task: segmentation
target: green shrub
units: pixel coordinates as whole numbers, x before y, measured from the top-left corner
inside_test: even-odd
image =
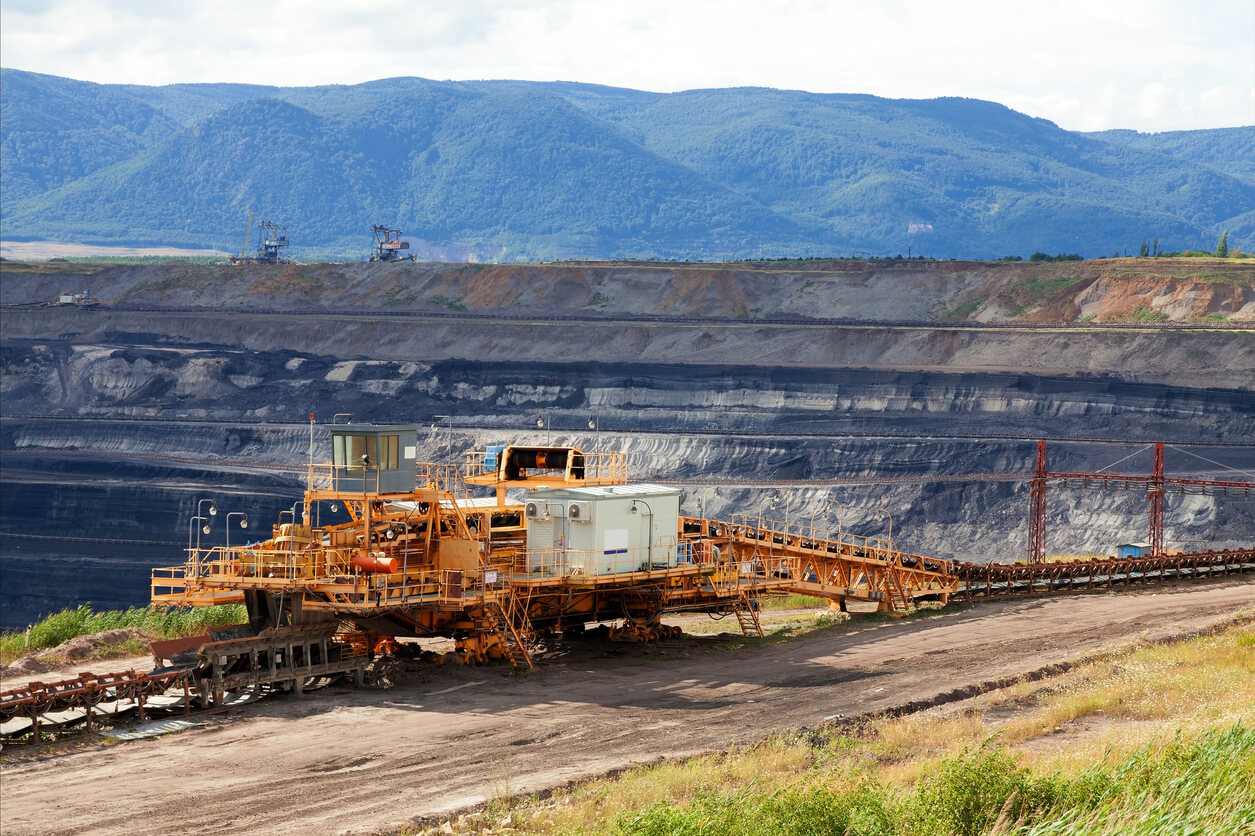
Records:
[[[163,639],[201,634],[212,628],[240,623],[248,619],[245,608],[238,604],[196,608],[166,608],[150,607],[94,612],[88,602],[74,609],[66,609],[46,617],[31,626],[28,631],[11,631],[0,635],[0,661],[7,663],[23,655],[53,648],[82,635],[88,635],[116,629],[138,629],[147,631]]]
[[[984,833],[1002,816],[1012,821],[1017,821],[1052,805],[1060,792],[1053,778],[1037,779],[1027,769],[1019,767],[1015,758],[1003,751],[983,748],[974,752],[965,751],[945,761],[921,781],[903,807],[903,831],[920,836],[950,834],[969,836]]]
[[[737,834],[741,836],[811,836],[815,834],[848,834],[852,836],[892,836],[895,832],[890,800],[879,786],[872,783],[862,783],[842,791],[818,786],[763,793],[752,786],[733,791],[707,790],[699,793],[689,805],[680,807],[662,801],[633,816],[622,815],[617,823],[618,832],[634,836],[708,836],[712,834]]]

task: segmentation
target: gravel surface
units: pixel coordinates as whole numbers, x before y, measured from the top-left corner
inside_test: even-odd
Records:
[[[6,757],[0,782],[0,807],[5,834],[80,833],[134,833],[137,822],[177,832],[366,833],[477,804],[494,797],[542,790],[621,767],[717,750],[789,729],[815,728],[836,718],[955,698],[1009,677],[1024,675],[1130,641],[1163,638],[1204,630],[1255,608],[1255,583],[1216,582],[1115,595],[1099,594],[982,603],[964,609],[899,621],[858,623],[786,641],[736,648],[704,642],[671,643],[644,653],[625,654],[615,646],[558,656],[529,676],[513,676],[498,668],[431,668],[417,671],[388,690],[333,688],[299,698],[276,698],[177,735],[30,759]]]

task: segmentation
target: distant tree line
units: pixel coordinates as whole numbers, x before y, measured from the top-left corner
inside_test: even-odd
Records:
[[[1138,256],[1143,257],[1157,258],[1162,257],[1208,257],[1248,259],[1254,257],[1249,253],[1244,253],[1236,247],[1231,252],[1228,242],[1228,229],[1221,233],[1214,250],[1210,251],[1195,250],[1175,251],[1164,251],[1157,236],[1149,240],[1143,239],[1140,243]],[[1121,257],[1117,251],[1112,258]]]

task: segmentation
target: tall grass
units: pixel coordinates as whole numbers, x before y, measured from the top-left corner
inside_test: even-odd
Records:
[[[21,656],[56,647],[76,637],[117,629],[137,629],[147,631],[163,639],[200,634],[212,628],[239,623],[247,619],[245,608],[238,604],[191,608],[130,608],[123,610],[93,611],[89,602],[74,609],[66,609],[46,617],[33,625],[26,631],[7,631],[0,635],[0,662],[6,664]]]
[[[702,790],[684,805],[662,801],[639,812],[618,815],[610,832],[635,836],[682,836],[717,833],[767,834],[849,834],[853,836],[975,836],[988,833],[1027,836],[1145,834],[1143,835],[1255,833],[1255,730],[1238,725],[1226,730],[1211,730],[1192,740],[1179,739],[1164,749],[1148,746],[1131,753],[1112,766],[1098,765],[1072,778],[1055,773],[1040,776],[1019,765],[1016,757],[996,748],[982,748],[946,758],[909,791],[884,786],[865,774],[841,781],[812,780],[774,791],[751,784],[735,788]]]
[[[591,780],[545,800],[506,799],[458,827],[456,833],[499,827],[507,817],[524,832],[550,834],[826,833],[931,835],[974,833],[1023,836],[1145,834],[1255,833],[1255,624],[1239,623],[1216,634],[1163,644],[1130,646],[1046,680],[1023,682],[972,700],[961,709],[868,719],[861,724],[774,738],[756,746],[629,770],[613,778]]]
[[[794,594],[778,597],[770,597],[758,599],[758,605],[763,610],[813,609],[826,607],[829,602],[826,598]]]

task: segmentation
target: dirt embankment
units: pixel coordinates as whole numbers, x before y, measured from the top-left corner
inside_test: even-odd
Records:
[[[500,669],[441,669],[426,681],[410,682],[386,691],[334,690],[262,703],[230,719],[216,719],[183,734],[107,747],[91,747],[58,757],[6,762],[0,789],[5,833],[130,833],[136,821],[160,821],[162,830],[189,832],[232,829],[272,833],[367,833],[509,795],[534,792],[629,765],[717,750],[757,740],[779,730],[815,727],[862,714],[960,699],[1012,677],[1032,674],[1120,643],[1198,632],[1255,609],[1255,584],[1228,582],[1169,587],[1128,595],[1086,595],[998,602],[906,621],[869,623],[736,650],[700,647],[690,652],[653,654],[654,659],[575,655],[552,661],[527,678],[508,676]]]
[[[626,315],[742,319],[779,318],[887,321],[914,320],[1156,322],[1255,321],[1255,262],[1214,259],[1118,259],[1059,263],[1007,263],[931,261],[842,261],[693,264],[635,262],[475,265],[431,264],[328,264],[265,266],[211,266],[182,264],[111,266],[4,262],[4,303],[30,303],[50,299],[50,280],[57,279],[69,289],[90,289],[94,296],[115,307],[209,308],[215,310],[290,310],[507,313],[602,318]]]

